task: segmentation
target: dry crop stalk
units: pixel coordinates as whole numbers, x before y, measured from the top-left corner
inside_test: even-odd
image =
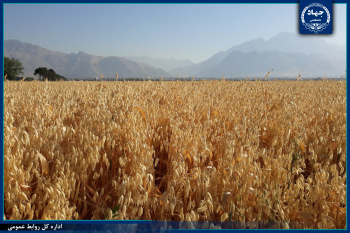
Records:
[[[100,219],[197,220],[265,221],[269,220],[290,222],[298,228],[346,228],[346,83],[333,81],[288,82],[226,82],[214,81],[188,82],[147,82],[112,82],[102,86],[95,82],[55,82],[48,85],[43,82],[4,83],[4,207],[6,219]],[[119,205],[118,212],[112,212]]]

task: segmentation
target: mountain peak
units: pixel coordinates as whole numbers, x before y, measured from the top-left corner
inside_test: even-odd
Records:
[[[175,69],[172,73],[179,73],[186,76],[209,77],[218,77],[223,73],[229,77],[255,76],[256,77],[266,75],[267,71],[274,67],[273,75],[280,76],[292,76],[300,73],[309,77],[317,77],[325,73],[334,76],[342,75],[343,71],[346,66],[346,55],[344,49],[340,49],[320,38],[308,37],[304,37],[295,33],[285,31],[278,34],[267,40],[260,38],[254,39],[235,46],[224,52],[218,52],[210,58],[193,66]]]
[[[4,43],[4,55],[10,57],[18,59],[21,61],[24,68],[24,75],[29,77],[33,75],[34,70],[38,67],[49,67],[53,69],[58,73],[68,78],[72,78],[76,79],[83,78],[90,78],[99,77],[103,73],[106,78],[115,77],[115,73],[118,72],[119,76],[124,78],[133,77],[137,77],[137,78],[150,76],[157,77],[168,77],[170,76],[166,71],[149,66],[147,66],[119,57],[105,57],[89,55],[88,53],[81,51],[77,53],[70,53],[70,54],[52,51],[39,46],[21,42],[16,40],[6,40]]]
[[[80,56],[88,56],[91,55],[87,53],[82,51],[79,51],[78,54]]]

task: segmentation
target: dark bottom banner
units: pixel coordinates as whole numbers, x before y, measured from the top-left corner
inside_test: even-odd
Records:
[[[303,222],[277,222],[269,221],[263,222],[259,221],[251,222],[236,222],[232,221],[220,222],[184,222],[162,221],[87,221],[85,224],[83,220],[76,223],[72,222],[41,224],[34,224],[30,223],[24,224],[0,224],[0,231],[45,231],[76,232],[124,232],[128,233],[149,232],[170,232],[177,231],[184,232],[196,230],[197,231],[205,231],[210,230],[212,232],[233,229],[299,229],[303,229]]]

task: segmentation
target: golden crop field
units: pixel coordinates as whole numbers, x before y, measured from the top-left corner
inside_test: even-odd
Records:
[[[332,81],[235,81],[220,81],[100,82],[4,82],[4,219],[62,219],[66,220],[85,219],[203,221],[274,221],[283,223],[283,228],[346,228],[346,82]]]

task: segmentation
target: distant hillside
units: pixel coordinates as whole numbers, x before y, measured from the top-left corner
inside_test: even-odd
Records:
[[[147,64],[152,66],[160,68],[166,71],[169,71],[175,68],[180,67],[189,66],[194,64],[196,64],[189,60],[178,60],[174,58],[169,59],[157,58],[153,58],[145,56],[138,57],[132,56],[128,56],[124,58],[126,58],[135,61],[135,62]]]
[[[45,67],[54,69],[58,73],[68,78],[78,79],[99,77],[103,72],[104,78],[114,78],[117,71],[120,78],[130,78],[128,77],[144,78],[148,76],[155,77],[168,77],[171,75],[164,70],[148,65],[139,63],[120,57],[113,56],[109,57],[94,56],[83,52],[68,54],[49,50],[36,45],[25,43],[15,40],[4,40],[4,56],[6,56],[18,59],[23,63],[25,76],[33,77],[34,70],[39,67]]]
[[[300,75],[304,77],[339,77],[345,74],[346,64],[346,47],[331,44],[316,36],[310,37],[301,36],[293,33],[283,32],[267,40],[260,38],[245,42],[239,45],[234,46],[226,51],[219,52],[203,62],[195,64],[188,60],[164,59],[155,59],[148,57],[129,57],[125,58],[114,56],[108,57],[96,56],[81,52],[68,54],[49,50],[38,46],[14,40],[4,40],[4,55],[19,59],[24,67],[25,76],[32,76],[35,69],[42,66],[53,69],[58,73],[68,78],[82,79],[87,78],[99,78],[102,72],[105,78],[114,78],[117,71],[120,78],[144,78],[148,76],[155,78],[160,77],[192,76],[200,78],[217,78],[223,75],[228,78],[243,77],[265,77],[266,73],[272,69],[271,78],[278,77],[292,77]]]
[[[227,77],[240,77],[244,76],[251,77],[264,77],[269,70],[274,69],[270,77],[277,77],[298,76],[299,72],[304,77],[311,77],[330,76],[335,77],[344,75],[346,67],[346,48],[344,47],[327,43],[323,40],[316,37],[302,37],[292,33],[285,32],[277,35],[268,40],[260,38],[245,42],[230,49],[216,54],[207,60],[191,66],[177,68],[170,71],[172,75],[203,77],[220,77],[224,75]]]

